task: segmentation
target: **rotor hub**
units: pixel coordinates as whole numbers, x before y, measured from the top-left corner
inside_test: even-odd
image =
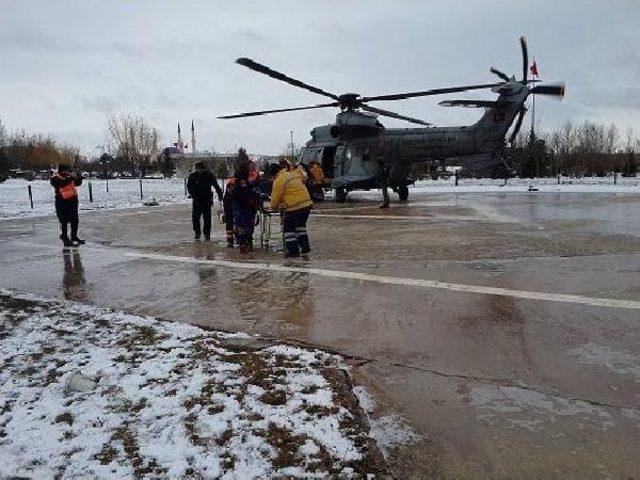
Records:
[[[353,110],[359,107],[360,103],[358,99],[361,95],[353,93],[347,93],[339,96],[338,100],[340,104],[340,108],[343,110]]]

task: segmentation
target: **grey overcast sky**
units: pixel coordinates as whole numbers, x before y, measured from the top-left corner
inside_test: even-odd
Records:
[[[269,78],[234,64],[235,57],[246,56],[334,93],[383,94],[496,80],[488,71],[491,64],[510,74],[522,71],[518,37],[524,33],[544,81],[565,80],[568,94],[563,102],[540,98],[536,105],[540,128],[552,128],[569,119],[615,122],[623,132],[629,126],[640,132],[640,1],[474,1],[470,0],[426,1],[240,1],[70,1],[0,0],[0,118],[10,131],[17,129],[49,133],[60,141],[80,146],[86,154],[95,154],[95,147],[103,143],[106,118],[111,113],[137,112],[159,128],[163,145],[175,141],[177,121],[186,132],[195,121],[198,147],[230,152],[243,145],[252,153],[281,153],[293,129],[296,143],[306,142],[311,127],[332,122],[337,112],[331,109],[289,113],[236,120],[216,120],[215,115],[320,103],[327,99]],[[490,92],[377,103],[381,107],[443,125],[471,124],[481,113],[476,110],[438,107],[437,102],[447,98],[491,98]],[[408,124],[384,118],[383,124],[392,127]]]

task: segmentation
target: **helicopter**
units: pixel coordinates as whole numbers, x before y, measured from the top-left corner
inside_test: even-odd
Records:
[[[355,93],[337,95],[293,78],[247,58],[237,58],[236,63],[262,74],[331,99],[331,102],[307,106],[258,111],[222,116],[218,119],[230,119],[304,110],[338,107],[335,123],[314,128],[310,132],[311,138],[301,150],[301,163],[308,166],[313,161],[318,162],[335,193],[335,200],[340,203],[346,201],[348,192],[362,189],[366,190],[389,187],[398,194],[401,201],[407,201],[409,193],[408,186],[416,181],[408,177],[411,165],[421,162],[440,162],[441,166],[449,158],[457,158],[464,167],[471,168],[475,165],[487,168],[487,164],[501,164],[510,169],[506,147],[506,137],[515,119],[515,125],[508,140],[512,144],[520,129],[527,110],[525,103],[530,94],[548,95],[563,98],[565,91],[565,84],[538,84],[540,80],[528,78],[529,68],[527,43],[524,37],[519,37],[522,55],[522,78],[518,80],[493,67],[489,71],[500,78],[501,82],[439,88],[413,92],[372,96],[365,96]],[[419,97],[448,94],[488,88],[499,97],[494,100],[447,100],[440,102],[440,106],[457,107],[484,108],[484,114],[477,122],[469,126],[437,127],[426,121],[371,106],[370,102],[402,100]],[[410,128],[385,128],[377,117],[389,117],[422,126]]]

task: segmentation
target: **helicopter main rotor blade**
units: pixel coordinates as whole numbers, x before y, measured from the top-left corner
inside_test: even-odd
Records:
[[[437,95],[482,89],[487,89],[503,85],[506,82],[499,82],[501,83],[482,84],[454,87],[440,88],[423,91],[384,95],[360,98],[359,101],[363,102],[378,101],[399,100],[417,97]]]
[[[323,90],[290,77],[280,72],[274,70],[266,66],[247,58],[237,58],[236,63],[258,72],[287,83],[307,90],[317,94],[325,96],[338,101],[338,96]]]
[[[285,112],[304,110],[324,108],[331,107],[336,107],[340,105],[339,102],[332,102],[332,103],[313,105],[314,106],[299,107],[280,109],[261,111],[249,112],[237,114],[221,116],[217,117],[219,119],[231,119],[244,117],[257,116],[267,114]]]
[[[361,105],[361,109],[384,116],[398,119],[425,126],[432,126],[433,124],[422,120],[409,117],[402,115],[389,111],[368,106],[369,105]]]

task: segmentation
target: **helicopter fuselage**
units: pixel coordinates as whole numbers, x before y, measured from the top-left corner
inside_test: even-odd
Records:
[[[376,117],[366,113],[350,111],[339,113],[334,124],[314,128],[311,133],[312,139],[303,147],[301,162],[308,165],[315,160],[321,165],[332,188],[348,190],[380,188],[382,165],[389,169],[389,185],[394,188],[400,188],[414,182],[408,175],[412,164],[424,162],[441,162],[454,157],[467,166],[476,162],[484,162],[493,157],[504,148],[505,135],[527,96],[527,87],[519,91],[512,91],[501,95],[493,107],[487,109],[479,122],[469,126],[414,128],[386,128],[377,121]]]
[[[522,56],[522,78],[518,80],[493,67],[489,71],[500,78],[500,82],[438,88],[419,91],[370,96],[353,93],[338,95],[301,81],[246,57],[237,58],[236,63],[259,73],[322,96],[330,102],[313,105],[248,112],[217,117],[223,119],[230,119],[314,109],[340,108],[335,123],[315,128],[311,132],[311,139],[302,150],[301,163],[308,165],[315,161],[320,164],[331,187],[336,189],[336,200],[345,201],[347,191],[391,186],[403,201],[409,196],[407,186],[414,181],[409,176],[411,164],[423,162],[439,162],[442,166],[448,159],[455,158],[457,163],[471,169],[481,163],[486,170],[488,164],[507,166],[502,153],[506,143],[506,135],[514,120],[518,118],[509,139],[512,144],[519,131],[526,111],[524,104],[530,93],[563,97],[565,92],[564,84],[530,86],[540,80],[528,78],[529,70],[537,76],[536,64],[529,66],[527,45],[524,37],[520,37]],[[467,126],[434,128],[430,122],[373,106],[372,102],[385,102],[487,89],[499,95],[497,100],[443,100],[439,105],[484,108],[485,112],[477,123]],[[378,120],[378,116],[405,121],[422,127],[386,129]]]

